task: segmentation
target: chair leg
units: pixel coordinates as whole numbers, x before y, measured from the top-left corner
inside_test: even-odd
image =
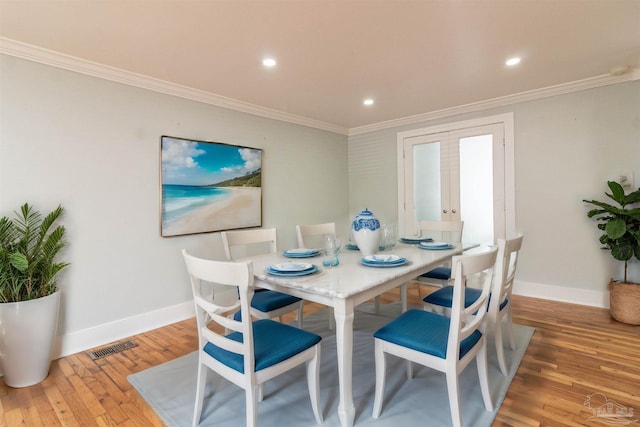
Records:
[[[462,427],[462,423],[460,411],[459,390],[458,381],[458,377],[455,366],[451,366],[453,367],[447,369],[446,376],[449,401],[452,423],[452,427]]]
[[[411,361],[410,360],[406,360],[406,370],[407,380],[411,380],[413,377],[413,365]]]
[[[316,346],[315,356],[307,362],[307,378],[309,393],[313,411],[317,424],[323,424],[323,417],[319,402],[320,390],[319,382],[320,364],[320,345]]]
[[[334,311],[333,307],[329,307],[329,330],[334,330],[335,328],[335,324]]]
[[[301,330],[303,327],[303,309],[304,303],[302,300],[300,303],[299,309],[298,307],[297,314],[298,326]]]
[[[400,287],[400,291],[401,303],[402,311],[403,313],[407,311],[407,283],[403,283]]]
[[[266,383],[260,383],[258,386],[258,401],[261,402],[263,401],[264,397],[264,384]]]
[[[380,311],[380,297],[378,296],[377,295],[374,299],[375,312],[377,315]]]
[[[197,379],[196,394],[194,411],[192,423],[193,427],[199,426],[203,406],[204,394],[206,384],[208,369],[198,361],[198,370]]]
[[[249,386],[245,389],[246,403],[246,427],[257,427],[257,408],[259,389],[258,385],[253,386]]]
[[[476,356],[477,368],[482,395],[486,411],[493,411],[493,406],[491,397],[489,389],[488,379],[487,362],[487,351],[486,340],[483,339],[481,346]]]
[[[512,311],[511,304],[510,302],[507,308],[508,310],[506,316],[506,323],[507,334],[509,341],[509,345],[511,350],[515,350],[515,340],[514,340],[512,324],[513,324],[512,319]]]
[[[374,401],[372,417],[375,418],[379,418],[381,411],[385,383],[386,363],[386,356],[383,350],[383,344],[381,340],[375,338],[375,362],[376,380]]]
[[[495,342],[496,353],[500,370],[503,376],[508,376],[508,370],[506,364],[503,345],[502,319],[497,318],[495,322],[493,329],[493,334]]]

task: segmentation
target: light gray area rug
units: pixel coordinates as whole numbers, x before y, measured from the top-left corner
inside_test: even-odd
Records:
[[[387,378],[381,415],[379,419],[371,418],[375,383],[373,332],[400,314],[400,304],[381,305],[380,313],[375,315],[372,304],[365,304],[357,308],[354,322],[353,393],[356,412],[354,425],[359,426],[388,426],[392,427],[421,425],[438,426],[451,426],[451,421],[445,377],[442,373],[414,364],[414,379],[407,381],[404,361],[388,355]],[[129,376],[128,380],[169,427],[191,426],[195,394],[197,367],[197,352]],[[500,373],[492,342],[488,343],[490,389],[495,410],[491,412],[484,410],[475,362],[470,363],[460,376],[461,404],[464,426],[490,426],[501,404],[533,334],[534,328],[514,324],[516,350],[504,349],[511,376],[505,377]],[[258,418],[260,427],[316,426],[309,398],[304,365],[265,383],[264,400],[260,402]],[[321,406],[324,416],[323,426],[340,427],[337,409],[339,398],[335,334],[328,329],[327,310],[304,317],[304,328],[322,336],[321,375]],[[208,381],[201,426],[237,427],[245,424],[245,391],[209,371]]]

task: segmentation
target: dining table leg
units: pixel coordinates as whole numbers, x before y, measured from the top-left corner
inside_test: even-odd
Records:
[[[407,283],[405,282],[400,286],[401,304],[401,310],[403,313],[407,311]]]
[[[354,423],[355,413],[355,409],[353,401],[352,385],[353,375],[353,331],[354,309],[353,303],[344,299],[338,299],[334,308],[336,332],[337,354],[339,382],[339,399],[338,414],[342,427],[352,427]]]

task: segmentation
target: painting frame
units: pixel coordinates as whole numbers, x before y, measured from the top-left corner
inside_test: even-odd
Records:
[[[217,232],[225,230],[262,227],[262,165],[263,149],[212,141],[162,135],[160,139],[160,236],[167,237]]]

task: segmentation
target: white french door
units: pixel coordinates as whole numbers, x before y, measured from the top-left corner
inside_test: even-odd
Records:
[[[508,226],[507,212],[505,188],[514,186],[505,186],[505,178],[510,167],[506,167],[505,144],[505,124],[503,120],[496,121],[495,117],[484,120],[476,120],[417,130],[398,134],[399,174],[399,218],[400,232],[407,235],[417,234],[417,223],[421,220],[461,220],[465,222],[463,236],[465,241],[483,244],[493,244],[496,238],[506,238]],[[506,115],[499,118],[504,119],[512,116]]]

